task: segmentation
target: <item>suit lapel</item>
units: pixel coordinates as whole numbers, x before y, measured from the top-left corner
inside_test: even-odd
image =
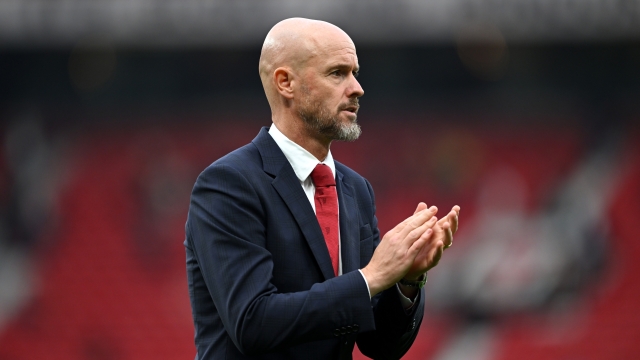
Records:
[[[298,224],[318,264],[325,279],[329,279],[335,277],[332,264],[326,244],[315,214],[303,189],[290,164],[278,146],[268,133],[268,129],[264,127],[253,142],[259,150],[262,157],[264,171],[275,177],[272,184],[287,206]]]
[[[339,202],[340,224],[340,239],[341,245],[342,267],[343,274],[353,271],[358,269],[360,264],[359,257],[360,252],[359,247],[358,224],[357,205],[353,195],[353,190],[350,185],[343,181],[343,174],[336,168],[336,182]]]

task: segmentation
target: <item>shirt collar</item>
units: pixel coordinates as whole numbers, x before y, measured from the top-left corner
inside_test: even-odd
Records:
[[[335,179],[336,174],[334,161],[330,149],[324,161],[320,161],[309,152],[299,145],[288,138],[282,133],[277,128],[273,123],[269,130],[269,133],[282,151],[292,167],[296,175],[301,182],[304,182],[310,175],[318,163],[321,163],[329,166]]]

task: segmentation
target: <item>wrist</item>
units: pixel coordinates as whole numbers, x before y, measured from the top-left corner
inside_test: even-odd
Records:
[[[377,277],[374,276],[370,270],[366,267],[360,270],[368,286],[370,294],[370,297],[372,297],[383,290],[384,290],[384,288],[381,284]]]
[[[426,272],[416,277],[408,277],[402,278],[399,282],[399,284],[410,287],[420,289],[424,286],[427,281],[427,274]]]
[[[420,281],[424,278],[426,278],[427,274],[425,271],[424,273],[414,274],[408,275],[410,274],[408,274],[402,278],[402,280],[409,281]]]

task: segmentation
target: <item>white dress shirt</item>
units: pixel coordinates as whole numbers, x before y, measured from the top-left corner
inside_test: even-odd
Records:
[[[282,151],[292,167],[315,213],[315,203],[314,199],[315,193],[315,187],[310,174],[318,164],[325,164],[330,168],[335,179],[336,174],[334,161],[330,149],[324,161],[320,161],[313,155],[305,149],[285,136],[273,123],[268,132]],[[401,297],[401,301],[405,309],[409,308],[413,305],[413,301],[402,294],[398,288]],[[342,275],[341,243],[340,232],[339,235],[339,248],[338,275]],[[362,275],[370,295],[368,282],[361,270],[358,270]]]

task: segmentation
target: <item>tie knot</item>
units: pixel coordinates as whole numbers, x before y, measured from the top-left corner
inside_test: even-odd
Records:
[[[336,185],[334,177],[330,167],[324,164],[318,164],[311,173],[311,177],[313,182],[316,187],[321,187],[334,186]]]

